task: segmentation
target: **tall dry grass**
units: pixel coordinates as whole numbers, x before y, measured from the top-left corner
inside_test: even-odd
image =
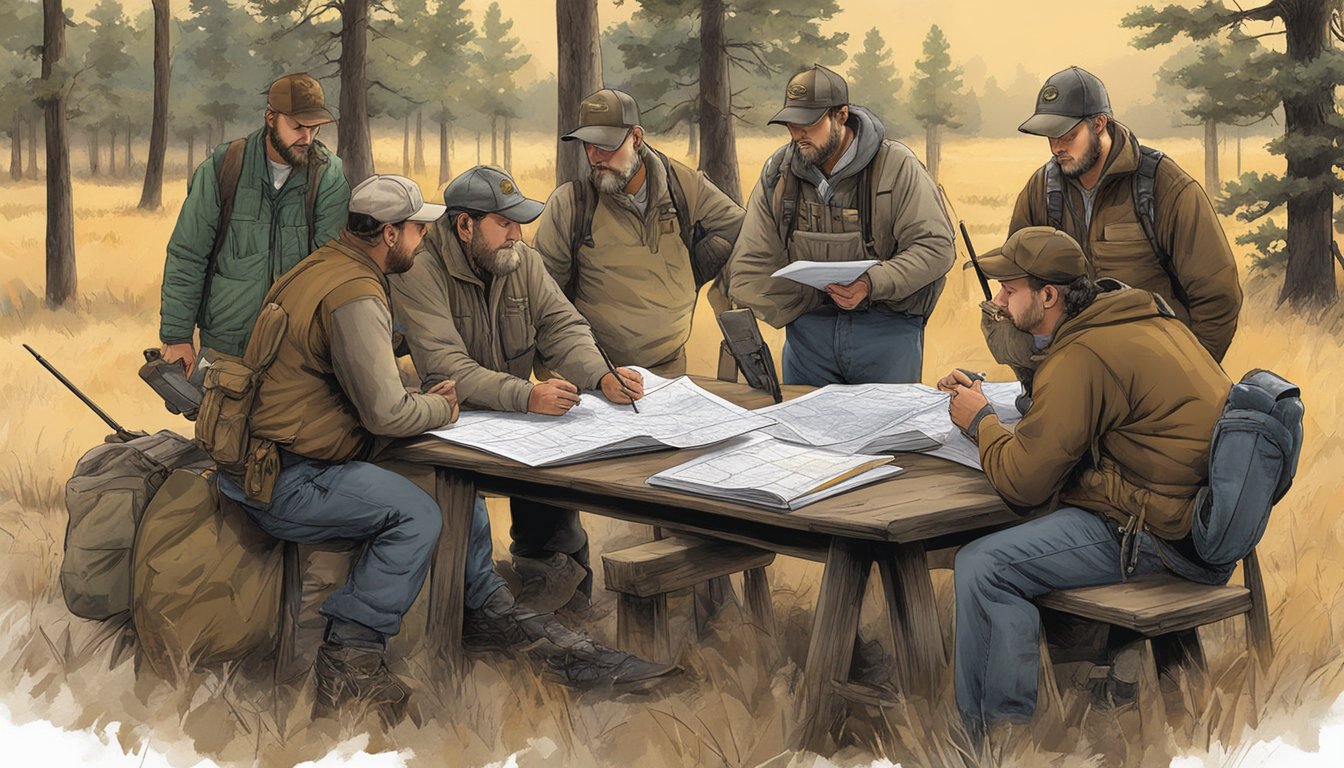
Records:
[[[262,674],[233,666],[202,673],[177,689],[135,672],[128,636],[120,628],[74,619],[63,608],[56,579],[64,530],[62,487],[77,458],[109,431],[33,362],[19,345],[32,344],[129,428],[190,430],[186,423],[168,413],[135,375],[141,348],[156,344],[158,290],[165,244],[185,189],[181,158],[169,158],[179,171],[167,184],[163,211],[137,212],[138,182],[74,182],[80,299],[69,309],[41,307],[44,210],[40,184],[0,186],[0,209],[8,226],[0,247],[0,566],[0,698],[16,719],[45,718],[65,727],[98,729],[120,720],[118,738],[128,751],[149,739],[176,764],[192,764],[199,754],[229,764],[281,765],[317,757],[357,732],[357,725],[307,724],[300,714],[281,711]],[[1343,373],[1344,310],[1306,318],[1275,308],[1278,275],[1245,272],[1247,304],[1225,365],[1234,377],[1250,367],[1270,367],[1303,386],[1307,406],[1305,455],[1295,488],[1278,508],[1260,549],[1278,655],[1266,673],[1247,664],[1243,626],[1231,621],[1203,630],[1211,675],[1166,694],[1180,717],[1156,723],[1151,713],[1095,714],[1065,681],[1061,707],[1050,703],[1034,725],[1010,733],[981,759],[988,765],[1153,765],[1221,741],[1234,747],[1267,732],[1311,744],[1314,721],[1344,689],[1344,559],[1344,524],[1337,512],[1344,404],[1335,378]],[[523,749],[520,765],[756,766],[784,750],[819,582],[820,566],[780,557],[770,573],[781,638],[778,651],[764,654],[732,609],[683,655],[687,679],[650,698],[574,692],[545,681],[524,661],[477,660],[460,679],[436,684],[420,641],[424,613],[414,610],[397,646],[397,668],[422,682],[423,727],[407,724],[371,739],[369,748],[411,748],[423,764],[482,765]],[[999,243],[1020,184],[1043,157],[1043,143],[1025,139],[958,141],[944,151],[944,183],[983,251]],[[941,765],[962,760],[949,688],[937,702],[901,701],[855,713],[846,722],[840,764],[864,763],[880,755],[907,765]],[[996,370],[976,327],[977,288],[971,275],[954,272],[926,336],[926,381],[957,365]],[[517,178],[525,193],[544,198],[551,186],[551,138],[526,134],[516,138]],[[691,370],[712,372],[718,332],[702,306],[691,345]],[[590,516],[594,555],[639,540],[642,530]],[[761,163],[780,139],[746,137],[739,141],[742,179],[753,185]],[[614,635],[613,600],[600,589],[590,632],[609,643]],[[934,573],[945,644],[952,642],[950,579]],[[1158,143],[1188,170],[1202,167],[1197,141]],[[380,170],[400,169],[400,137],[385,137],[376,147]],[[882,636],[880,606],[870,588],[864,611],[868,634]],[[508,518],[492,503],[497,551],[504,552]],[[1260,151],[1251,155],[1247,170],[1275,170],[1276,160]],[[683,598],[672,605],[684,629],[688,605]],[[1246,224],[1224,220],[1229,237],[1245,231]],[[676,154],[685,141],[676,137],[659,145]],[[459,171],[475,161],[461,152],[452,159]],[[812,763],[786,755],[771,765]],[[425,189],[436,189],[433,177],[418,178]],[[778,354],[781,334],[767,333]]]

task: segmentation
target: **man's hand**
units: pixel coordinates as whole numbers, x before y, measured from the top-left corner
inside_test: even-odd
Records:
[[[450,423],[454,423],[458,420],[460,413],[460,405],[456,391],[455,385],[455,381],[446,379],[439,382],[424,392],[424,394],[441,396],[448,400],[451,411]]]
[[[610,373],[604,375],[600,381],[600,387],[604,395],[610,402],[618,404],[627,404],[642,398],[644,393],[642,376],[637,372],[628,368],[620,367],[615,369],[621,380]]]
[[[867,298],[871,290],[871,284],[866,274],[847,285],[833,283],[826,286],[826,290],[836,305],[845,310],[853,310]]]
[[[939,380],[936,385],[939,390],[951,393],[955,391],[956,387],[971,388],[974,382],[966,373],[963,369],[954,369]]]
[[[528,412],[546,415],[558,416],[566,414],[570,409],[579,403],[579,396],[578,389],[570,382],[557,378],[552,378],[534,385],[529,397]]]
[[[951,390],[952,398],[949,404],[949,413],[954,424],[964,432],[968,433],[972,422],[981,409],[988,405],[988,401],[982,391],[981,382],[977,381],[970,387],[959,384],[954,385]]]
[[[187,376],[191,375],[195,367],[197,356],[192,342],[175,344],[166,344],[161,347],[161,358],[168,363],[182,363]]]

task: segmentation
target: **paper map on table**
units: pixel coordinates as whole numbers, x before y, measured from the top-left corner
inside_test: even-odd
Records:
[[[773,424],[773,419],[746,410],[698,387],[685,376],[668,381],[641,370],[645,377],[645,397],[638,401],[639,413],[635,414],[628,404],[614,405],[599,394],[582,393],[580,403],[563,416],[477,411],[464,411],[455,425],[427,433],[448,441],[537,467],[560,465],[669,448],[703,447]]]
[[[922,414],[938,410],[946,420],[947,394],[920,384],[866,384],[862,385],[829,385],[800,397],[755,411],[777,421],[778,425],[764,429],[767,434],[786,441],[825,448],[843,453],[871,453],[900,450],[925,450],[938,444],[936,436],[909,424]],[[937,426],[936,417],[927,423]]]
[[[903,469],[890,464],[891,457],[864,455],[850,455],[784,442],[759,433],[732,440],[693,460],[657,473],[648,479],[648,484],[723,499],[729,499],[782,510],[795,510],[805,505],[901,473]]]
[[[846,285],[854,282],[869,269],[879,263],[876,259],[836,262],[795,261],[772,273],[772,277],[785,278],[823,291],[827,285],[835,283]]]
[[[943,423],[935,424],[931,417],[920,429],[927,428],[931,431],[943,430],[944,434],[940,439],[941,445],[926,452],[931,455],[950,460],[978,470],[982,470],[978,446],[956,429],[945,408],[940,411]],[[1023,417],[1016,407],[1016,399],[1022,392],[1020,382],[984,382],[981,388],[992,405],[1000,422],[1005,425],[1013,425]]]

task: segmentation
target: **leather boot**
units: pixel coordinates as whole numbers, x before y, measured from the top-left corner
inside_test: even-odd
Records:
[[[324,643],[319,649],[314,665],[316,688],[313,710],[313,718],[334,717],[351,707],[375,709],[386,727],[393,727],[404,718],[411,692],[409,687],[387,669],[381,651],[372,649],[329,643]]]

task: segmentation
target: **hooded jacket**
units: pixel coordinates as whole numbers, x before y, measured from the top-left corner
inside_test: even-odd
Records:
[[[778,149],[765,164],[760,181],[750,196],[744,223],[728,267],[730,297],[776,328],[784,326],[803,314],[833,303],[824,292],[771,274],[793,261],[851,261],[871,258],[864,247],[858,209],[862,171],[871,164],[880,161],[880,176],[873,179],[875,206],[871,217],[876,257],[881,263],[866,272],[872,287],[868,301],[896,311],[927,317],[932,311],[956,256],[953,235],[937,186],[914,154],[902,143],[885,139],[882,123],[868,110],[851,104],[848,125],[855,133],[856,156],[829,178],[795,151],[789,167],[781,169],[789,145]],[[779,232],[776,188],[784,184],[783,174],[792,174],[800,180],[797,226],[786,251]]]
[[[1124,287],[1101,294],[1078,315],[1061,323],[1044,351],[1035,378],[1032,407],[1012,433],[991,415],[982,421],[977,435],[982,465],[990,484],[1011,506],[1030,509],[1049,502],[1056,494],[1062,503],[1104,514],[1122,524],[1134,517],[1163,539],[1180,540],[1190,531],[1194,495],[1207,481],[1209,441],[1232,383],[1185,325],[1160,311],[1150,292]]]

